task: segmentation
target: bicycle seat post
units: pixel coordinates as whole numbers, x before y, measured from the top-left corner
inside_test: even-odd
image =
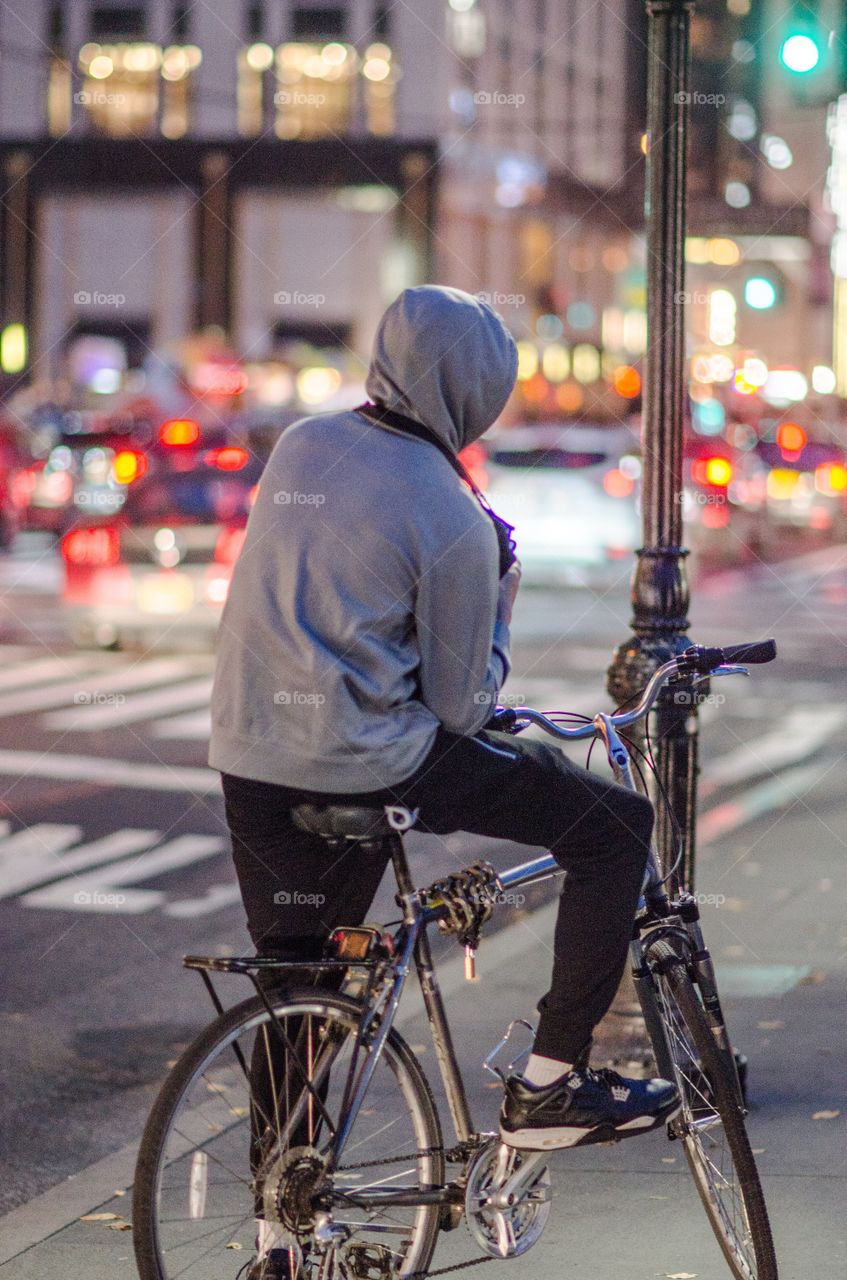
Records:
[[[404,844],[403,835],[398,832],[394,832],[385,838],[394,871],[400,898],[405,899],[414,893],[414,889]]]

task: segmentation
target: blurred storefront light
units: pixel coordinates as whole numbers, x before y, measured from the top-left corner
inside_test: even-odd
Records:
[[[778,369],[770,371],[763,389],[763,396],[770,403],[777,406],[801,401],[806,398],[808,391],[808,383],[806,378],[799,370],[791,369]]]
[[[818,365],[812,369],[812,385],[813,389],[816,393],[826,395],[834,393],[836,389],[836,377],[833,369],[828,366]]]
[[[717,346],[728,346],[734,344],[736,337],[736,324],[737,304],[734,296],[730,291],[723,289],[714,289],[709,296],[709,339]]]
[[[760,149],[770,167],[779,171],[790,168],[794,159],[791,149],[785,140],[775,135],[766,134],[761,138]]]
[[[526,381],[535,375],[539,367],[539,354],[534,344],[526,341],[520,341],[516,344],[518,358],[517,377],[519,381]]]
[[[598,381],[600,374],[600,354],[597,348],[590,344],[581,343],[574,346],[572,354],[572,366],[574,378],[579,382],[586,385]]]
[[[0,333],[0,369],[7,374],[18,374],[26,367],[28,349],[27,332],[25,326],[20,323],[13,323],[6,326]]]
[[[313,366],[301,370],[296,379],[296,387],[298,396],[303,403],[309,405],[317,405],[325,402],[340,389],[342,380],[339,371],[329,366]]]
[[[552,343],[545,348],[542,357],[542,369],[545,376],[551,383],[561,383],[570,375],[570,355],[566,347],[557,343]]]
[[[630,355],[642,355],[646,351],[647,337],[647,320],[646,313],[639,309],[629,309],[624,313],[623,328],[623,347]]]
[[[726,184],[724,195],[725,202],[731,207],[738,209],[749,207],[752,198],[749,187],[744,183],[740,181],[731,181]]]

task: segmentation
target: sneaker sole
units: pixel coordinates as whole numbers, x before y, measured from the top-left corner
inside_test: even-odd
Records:
[[[500,1139],[508,1146],[522,1150],[551,1150],[566,1149],[595,1144],[612,1142],[653,1131],[677,1116],[681,1110],[681,1102],[675,1102],[655,1116],[642,1116],[615,1127],[607,1125],[584,1128],[574,1127],[569,1129],[555,1128],[522,1129],[511,1132],[500,1126]]]

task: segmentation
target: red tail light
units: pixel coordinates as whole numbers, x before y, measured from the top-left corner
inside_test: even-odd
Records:
[[[249,460],[249,453],[244,448],[229,446],[209,450],[205,455],[206,463],[225,471],[237,471],[246,466]]]
[[[104,568],[116,565],[120,557],[120,536],[117,528],[110,526],[77,529],[66,534],[61,543],[62,556],[69,566],[91,568]]]
[[[246,528],[223,528],[218,537],[214,557],[216,562],[229,565],[233,565],[238,558],[246,536]]]
[[[200,436],[200,428],[197,422],[189,419],[173,419],[164,423],[159,432],[159,439],[162,444],[170,446],[185,446],[195,444]]]
[[[698,484],[719,487],[726,487],[733,477],[733,468],[731,462],[722,456],[696,459],[692,468],[692,477]]]

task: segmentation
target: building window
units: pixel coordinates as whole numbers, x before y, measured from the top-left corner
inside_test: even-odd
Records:
[[[91,42],[80,50],[79,63],[83,76],[82,88],[76,96],[94,129],[115,137],[150,135],[158,130],[164,137],[175,138],[185,135],[189,124],[190,77],[201,61],[201,51],[194,45],[172,45],[165,48],[147,42],[103,44]]]
[[[239,52],[238,61],[237,113],[239,134],[246,137],[258,136],[265,127],[268,73],[274,65],[275,57],[274,49],[268,43],[256,42]]]
[[[323,40],[343,40],[346,34],[346,14],[342,8],[326,8],[296,7],[292,14],[292,33],[296,41]]]
[[[354,100],[357,57],[355,48],[335,41],[324,45],[309,43],[290,42],[282,45],[277,49],[276,134],[282,138],[311,138],[348,132],[351,122]]]
[[[398,71],[390,48],[382,42],[368,46],[361,67],[365,90],[365,111],[367,128],[370,133],[383,136],[393,133],[395,126],[395,95]]]

